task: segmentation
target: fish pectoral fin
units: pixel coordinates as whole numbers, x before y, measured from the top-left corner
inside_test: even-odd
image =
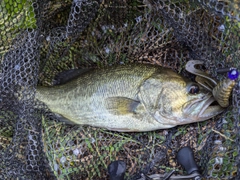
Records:
[[[120,115],[135,114],[135,111],[140,104],[140,102],[129,98],[121,97],[110,97],[105,100],[105,106],[107,110],[111,113],[115,115]]]

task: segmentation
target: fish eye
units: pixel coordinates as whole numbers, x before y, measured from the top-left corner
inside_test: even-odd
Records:
[[[194,84],[195,85],[191,85],[189,89],[189,93],[191,94],[195,94],[199,93],[200,89],[198,85]]]

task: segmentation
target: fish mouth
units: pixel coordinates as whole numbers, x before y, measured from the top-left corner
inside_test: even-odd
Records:
[[[206,120],[211,118],[223,112],[224,109],[219,105],[212,95],[207,94],[201,98],[194,99],[190,102],[185,105],[187,106],[184,106],[184,110],[183,111],[185,115],[184,121],[183,119],[181,123],[181,124],[185,124],[189,122],[197,122]]]
[[[217,102],[214,98],[213,96],[209,96],[203,101],[205,101],[202,106],[202,107],[197,116],[197,117],[199,121],[208,119],[219,114],[224,110]]]

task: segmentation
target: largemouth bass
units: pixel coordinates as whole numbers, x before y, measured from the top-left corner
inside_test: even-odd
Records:
[[[180,125],[207,120],[223,111],[220,105],[211,105],[215,100],[211,93],[198,86],[198,84],[188,80],[169,69],[153,65],[135,64],[131,65],[121,65],[113,67],[109,67],[104,69],[96,69],[85,72],[73,80],[65,84],[51,87],[37,87],[36,98],[46,104],[51,111],[60,115],[74,124],[88,125],[105,128],[111,130],[125,132],[154,131],[153,130],[169,128]]]

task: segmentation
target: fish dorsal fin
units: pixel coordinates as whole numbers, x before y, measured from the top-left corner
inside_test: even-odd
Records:
[[[72,69],[61,72],[55,76],[54,80],[53,81],[53,85],[61,85],[66,83],[78,77],[83,74],[92,70],[92,68],[88,69]]]
[[[105,106],[108,111],[113,114],[117,115],[121,115],[132,114],[136,113],[135,111],[138,107],[140,104],[140,102],[136,100],[124,97],[110,97],[105,100]]]

